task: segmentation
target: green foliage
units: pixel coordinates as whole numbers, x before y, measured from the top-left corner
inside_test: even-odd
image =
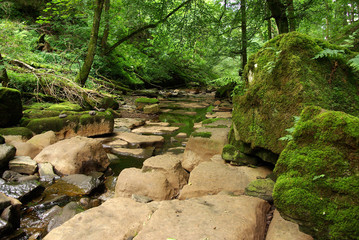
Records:
[[[359,55],[356,55],[356,56],[348,61],[348,63],[355,71],[359,72]]]
[[[293,116],[294,120],[294,124],[293,127],[286,129],[285,129],[289,134],[285,136],[278,139],[278,140],[285,141],[289,141],[293,140],[293,136],[292,135],[294,132],[296,124],[299,122],[300,118],[300,116]]]
[[[325,58],[336,59],[343,57],[341,56],[346,52],[343,50],[336,50],[325,48],[327,49],[325,49],[321,51],[317,54],[315,55],[313,59]]]
[[[213,135],[212,134],[211,132],[193,132],[191,135],[191,137],[196,137],[209,138]]]
[[[145,103],[154,104],[159,102],[159,100],[155,98],[151,98],[141,97],[140,98],[136,98],[135,102],[138,103]]]

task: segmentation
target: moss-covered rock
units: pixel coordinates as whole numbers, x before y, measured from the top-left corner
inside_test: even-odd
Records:
[[[22,108],[21,95],[19,91],[15,89],[0,87],[0,127],[6,127],[13,126],[19,123],[20,120],[22,116]]]
[[[343,58],[333,59],[325,58],[313,59],[322,49],[343,49],[319,40],[315,40],[303,34],[293,32],[286,34],[280,35],[270,41],[257,53],[251,56],[245,70],[244,76],[247,80],[246,93],[242,96],[234,97],[233,123],[231,144],[237,146],[242,142],[249,144],[252,149],[262,148],[279,155],[288,142],[277,140],[288,134],[285,130],[291,128],[294,123],[294,116],[299,116],[304,107],[313,105],[320,106],[326,109],[346,112],[357,116],[359,115],[358,76],[352,71]],[[344,57],[350,58],[354,55],[348,50],[344,49]]]
[[[12,128],[0,128],[0,134],[5,135],[3,136],[12,135],[21,136],[25,139],[30,139],[34,135],[32,131],[28,128],[24,127],[14,127]]]
[[[114,124],[114,118],[111,111],[100,112],[88,111],[82,112],[62,112],[65,113],[64,117],[58,117],[32,118],[22,122],[23,126],[25,126],[30,129],[37,134],[48,131],[54,131],[59,138],[69,138],[77,135],[84,136],[93,136],[111,133],[113,132]]]
[[[265,178],[267,179],[258,179],[249,183],[245,190],[245,195],[256,197],[263,199],[270,202],[273,202],[273,199],[272,194],[275,183],[274,181],[269,178]]]
[[[223,148],[222,153],[222,158],[226,161],[227,161],[241,165],[256,165],[259,163],[259,159],[257,157],[248,155],[243,153],[244,152],[239,151],[239,149],[234,146],[230,144],[226,144]]]
[[[135,104],[137,109],[141,110],[145,107],[143,106],[156,104],[160,101],[159,100],[155,98],[140,97],[135,100]]]
[[[301,113],[301,119],[296,125],[292,140],[281,154],[274,171],[278,178],[275,186],[273,195],[275,204],[283,217],[296,221],[300,226],[301,230],[313,236],[317,239],[358,239],[359,235],[359,118],[337,111],[325,111],[318,107],[308,107]]]

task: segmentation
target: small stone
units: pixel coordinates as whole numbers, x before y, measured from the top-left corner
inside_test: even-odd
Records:
[[[89,111],[89,115],[93,116],[96,115],[96,111]]]
[[[101,112],[105,112],[107,110],[103,108],[99,108],[98,111]]]
[[[66,118],[67,116],[67,114],[61,114],[60,113],[59,118]]]
[[[185,133],[181,133],[183,132],[179,133],[175,136],[178,138],[186,138],[187,136],[187,134]]]
[[[31,174],[35,173],[36,169],[37,169],[37,165],[36,161],[32,160],[29,156],[15,156],[15,158],[9,162],[9,169],[16,172],[26,174],[32,175]]]

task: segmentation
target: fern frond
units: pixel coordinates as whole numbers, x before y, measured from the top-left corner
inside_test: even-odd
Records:
[[[344,50],[334,50],[326,48],[327,49],[325,49],[321,51],[313,57],[313,59],[326,58],[336,58],[341,57],[340,54],[344,54],[345,53]]]
[[[349,60],[348,63],[354,70],[355,71],[359,72],[359,55],[357,55],[357,56]]]

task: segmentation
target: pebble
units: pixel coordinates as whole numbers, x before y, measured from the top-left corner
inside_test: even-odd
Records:
[[[67,116],[67,114],[61,114],[60,113],[59,118],[66,118]]]

